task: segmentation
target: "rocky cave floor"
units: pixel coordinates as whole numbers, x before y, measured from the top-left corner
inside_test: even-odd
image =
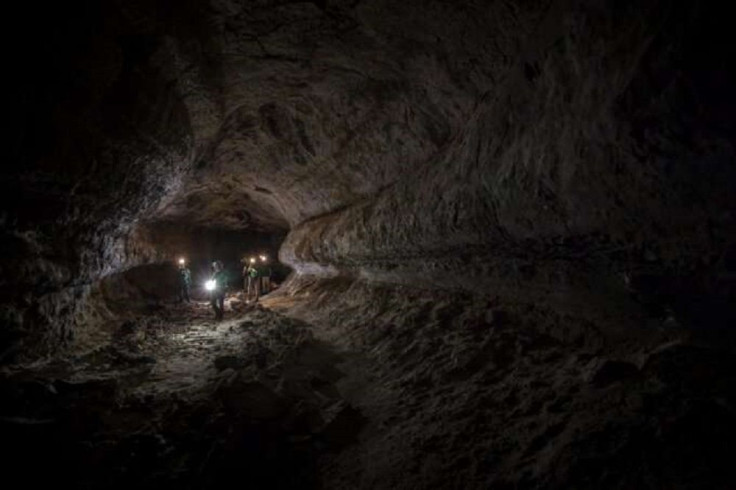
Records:
[[[215,322],[207,303],[161,305],[152,315],[124,325],[112,346],[56,361],[6,369],[0,374],[1,422],[8,470],[31,488],[35,483],[68,482],[75,488],[213,488],[234,482],[252,488],[652,488],[731,488],[736,432],[736,362],[731,348],[699,342],[666,322],[636,339],[617,342],[581,332],[587,326],[529,305],[500,305],[436,293],[391,293],[376,287],[364,289],[336,282],[328,295],[306,285],[296,294],[271,294],[256,307],[229,298],[224,321]]]

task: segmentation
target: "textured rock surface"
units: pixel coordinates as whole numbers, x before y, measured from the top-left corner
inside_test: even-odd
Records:
[[[592,488],[729,488],[723,455],[733,431],[732,357],[736,343],[736,153],[734,47],[726,8],[713,2],[617,1],[356,1],[118,0],[9,8],[7,16],[29,33],[9,56],[9,149],[0,172],[0,296],[0,364],[10,366],[98,349],[111,342],[145,335],[148,317],[164,308],[173,279],[170,260],[183,252],[201,262],[283,242],[278,256],[296,272],[271,305],[308,322],[322,340],[346,351],[350,373],[336,389],[334,379],[317,379],[308,400],[323,386],[356,405],[337,404],[329,413],[306,409],[295,425],[322,427],[332,449],[308,462],[325,487]],[[237,379],[235,389],[217,402],[232,412],[252,397],[270,409],[250,413],[255,419],[284,409],[275,386]],[[83,398],[81,414],[116,387],[101,383],[67,389]],[[239,370],[244,356],[226,350],[201,372]],[[197,383],[175,370],[165,374],[171,382]],[[142,445],[157,455],[153,435]],[[33,400],[35,386],[16,400]],[[185,455],[205,462],[209,455]]]
[[[631,324],[624,336],[578,314],[548,308],[533,301],[502,299],[489,300],[486,295],[440,292],[336,279],[327,281],[301,280],[266,301],[266,305],[310,321],[319,339],[338,348],[344,360],[338,367],[347,374],[336,386],[368,421],[357,443],[336,454],[320,455],[319,466],[325,488],[526,488],[530,489],[727,488],[733,485],[730,455],[735,450],[736,422],[736,358],[732,347],[705,344],[690,331],[663,323]]]
[[[73,488],[128,488],[133,485],[143,488],[211,488],[243,479],[256,488],[314,488],[316,475],[310,462],[317,453],[340,446],[336,438],[354,435],[359,426],[334,430],[339,417],[351,409],[333,386],[342,375],[334,366],[341,359],[313,336],[303,323],[254,308],[237,319],[215,325],[205,305],[162,309],[142,323],[121,334],[113,345],[61,362],[0,373],[2,446],[7,456],[7,475],[33,486],[62,482]],[[45,465],[42,473],[32,468],[38,463]]]
[[[43,337],[50,348],[71,335],[75,321],[57,321],[84,302],[89,284],[100,277],[157,257],[156,250],[142,250],[135,229],[140,223],[162,221],[220,228],[291,231],[281,258],[301,272],[357,275],[396,282],[445,281],[445,271],[467,267],[468,284],[509,288],[508,275],[527,277],[532,284],[549,284],[549,275],[599,282],[642,273],[698,281],[702,295],[711,295],[733,279],[725,258],[734,253],[734,151],[732,45],[720,10],[698,4],[575,2],[404,3],[382,2],[251,3],[230,1],[173,3],[161,1],[56,7],[37,20],[27,11],[18,11],[20,22],[33,19],[39,34],[14,56],[21,75],[11,109],[18,113],[11,164],[3,168],[4,238],[9,250],[3,275],[11,306],[4,308],[9,342],[24,336]]]

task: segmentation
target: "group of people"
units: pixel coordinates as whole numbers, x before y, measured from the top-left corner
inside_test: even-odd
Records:
[[[259,256],[260,262],[254,257],[243,259],[244,265],[242,272],[243,282],[246,300],[253,299],[258,302],[260,295],[269,293],[271,289],[271,282],[272,270],[265,255]]]
[[[246,301],[251,299],[257,302],[261,294],[266,294],[270,292],[272,287],[271,282],[272,270],[268,262],[268,256],[260,255],[257,259],[253,257],[243,259],[244,265],[242,272],[244,290]],[[210,279],[206,282],[205,287],[210,296],[210,302],[214,310],[216,319],[222,319],[224,314],[224,302],[225,294],[228,284],[228,279],[222,262],[217,260],[212,263]],[[179,301],[191,302],[189,293],[191,286],[191,272],[186,264],[186,260],[182,258],[179,261],[178,277],[179,289]]]

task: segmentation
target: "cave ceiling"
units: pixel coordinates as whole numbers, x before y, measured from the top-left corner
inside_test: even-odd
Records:
[[[286,229],[315,216],[349,205],[394,184],[400,177],[428,164],[452,139],[478,98],[488,91],[512,62],[510,54],[519,48],[519,39],[534,14],[532,3],[513,5],[498,1],[491,6],[469,3],[460,7],[444,2],[251,2],[217,1],[187,3],[187,10],[160,20],[154,45],[146,62],[162,67],[184,105],[193,143],[189,171],[155,213],[153,219],[190,221],[199,225],[229,228]],[[121,3],[124,12],[133,8]]]

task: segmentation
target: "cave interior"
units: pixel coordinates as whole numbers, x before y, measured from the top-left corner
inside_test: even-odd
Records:
[[[24,34],[8,44],[9,152],[0,170],[0,424],[5,482],[23,482],[23,487],[219,489],[234,482],[252,488],[347,489],[736,489],[736,89],[736,42],[725,2],[629,0],[477,1],[88,0],[8,7],[6,18]],[[243,258],[268,256],[273,283],[256,302],[244,292]],[[229,275],[223,320],[215,320],[204,285],[218,259]],[[185,257],[192,272],[191,303],[179,299],[178,259]]]

